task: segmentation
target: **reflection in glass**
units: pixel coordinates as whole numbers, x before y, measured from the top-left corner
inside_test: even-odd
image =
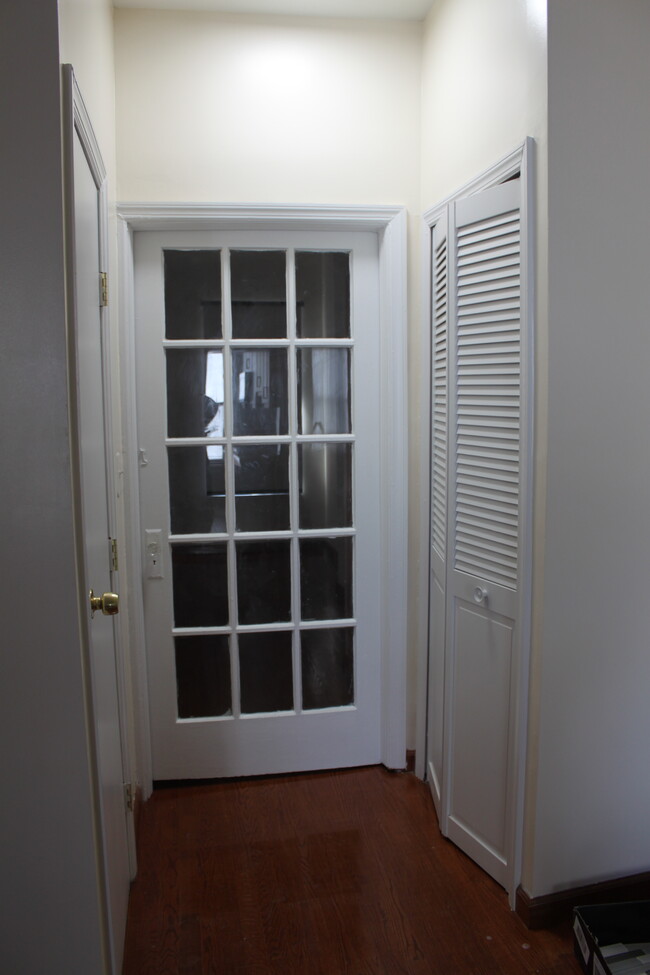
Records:
[[[298,350],[297,372],[298,376],[299,434],[342,434],[349,433],[351,429],[350,406],[350,350],[345,348],[311,348]]]
[[[179,718],[186,718],[227,715],[232,714],[230,667],[229,636],[215,634],[175,638],[175,650],[178,714]]]
[[[240,624],[253,624],[289,621],[291,617],[290,578],[290,542],[286,540],[259,540],[261,541],[239,542],[236,547],[237,557],[237,581],[239,620]]]
[[[298,444],[299,480],[299,526],[304,529],[322,529],[352,527],[352,445],[343,443],[315,443]]]
[[[349,619],[353,617],[352,568],[352,538],[347,537],[339,538],[312,538],[300,540],[301,620]]]
[[[234,349],[232,353],[233,395],[233,435],[238,436],[266,436],[287,434],[288,426],[287,349]]]
[[[301,632],[302,686],[302,705],[304,710],[346,706],[354,703],[354,659],[353,654],[354,632],[352,628],[306,630]]]
[[[292,634],[288,632],[239,634],[239,643],[241,707],[242,713],[268,712],[293,709]]]
[[[225,542],[216,543],[172,545],[174,621],[176,627],[203,627],[228,625],[229,615],[228,606],[227,547]]]
[[[224,433],[223,418],[224,396],[223,354],[220,350],[166,349],[167,391],[167,428],[169,438],[196,437],[222,437]],[[222,456],[222,447],[214,447],[217,452]]]
[[[298,252],[296,258],[297,333],[299,338],[348,338],[350,334],[350,285],[349,254],[338,252]]]
[[[286,313],[286,260],[284,251],[235,251],[230,254],[231,275],[233,339],[261,339],[282,338],[287,336]]]
[[[209,448],[202,446],[169,446],[168,452],[171,534],[201,534],[226,531],[225,508],[225,480],[223,459],[212,459],[208,454]]]
[[[167,339],[222,339],[221,302],[221,269],[220,250],[164,250],[164,263],[165,335]]]
[[[269,444],[238,446],[234,448],[236,515],[236,531],[274,531],[290,528],[289,487],[289,447],[285,444]]]

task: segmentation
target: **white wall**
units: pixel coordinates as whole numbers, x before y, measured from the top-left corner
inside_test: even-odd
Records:
[[[535,852],[529,892],[535,896],[560,888],[650,869],[648,746],[650,739],[650,601],[647,590],[649,574],[650,410],[650,219],[648,161],[650,157],[650,5],[644,0],[571,0],[551,0],[549,7],[549,387],[548,496]]]
[[[411,342],[419,327],[419,207],[421,26],[417,23],[230,16],[195,13],[120,10],[115,12],[119,196],[122,201],[187,201],[363,204],[398,204],[408,207],[410,231]],[[413,747],[415,720],[414,695],[415,653],[411,653],[408,746]]]
[[[3,282],[0,292],[0,405],[3,439],[0,522],[3,566],[0,606],[2,641],[0,688],[0,777],[4,794],[0,806],[0,940],[3,971],[32,975],[94,975],[102,970],[100,927],[77,603],[67,405],[57,10],[55,0],[14,0],[3,5],[0,38],[0,125],[4,136],[2,152],[0,263]]]

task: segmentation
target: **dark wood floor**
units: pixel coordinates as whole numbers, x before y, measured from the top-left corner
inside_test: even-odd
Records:
[[[132,887],[127,930],[124,975],[386,975],[510,975],[516,973],[575,975],[581,971],[572,955],[570,927],[530,932],[509,909],[504,891],[440,835],[427,787],[414,776],[373,768],[159,789],[143,809],[139,832],[139,875]]]

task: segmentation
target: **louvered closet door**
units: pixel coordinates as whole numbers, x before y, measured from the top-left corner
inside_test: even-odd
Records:
[[[444,708],[446,554],[447,539],[448,367],[448,247],[447,215],[432,229],[431,304],[432,388],[431,401],[431,528],[430,551],[430,634],[428,701],[427,776],[436,809],[440,817],[440,807],[443,764],[443,730]]]
[[[514,733],[513,655],[516,644],[520,534],[521,367],[520,288],[520,182],[513,180],[456,203],[452,208],[453,273],[451,282],[450,377],[449,389],[450,405],[447,606],[447,664],[448,750],[444,784],[446,833],[501,884],[507,883]]]

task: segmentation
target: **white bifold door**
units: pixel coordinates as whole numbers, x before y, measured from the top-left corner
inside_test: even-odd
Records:
[[[523,514],[526,509],[524,467],[527,436],[525,337],[522,322],[522,284],[521,183],[516,178],[450,204],[432,230],[432,452],[429,703],[427,771],[443,832],[504,886],[509,885],[512,860],[518,737],[518,684],[521,660],[521,611]]]
[[[137,232],[135,236],[137,395],[144,595],[154,779],[168,779],[262,774],[375,763],[380,757],[379,388],[378,241],[374,233],[264,231]]]

